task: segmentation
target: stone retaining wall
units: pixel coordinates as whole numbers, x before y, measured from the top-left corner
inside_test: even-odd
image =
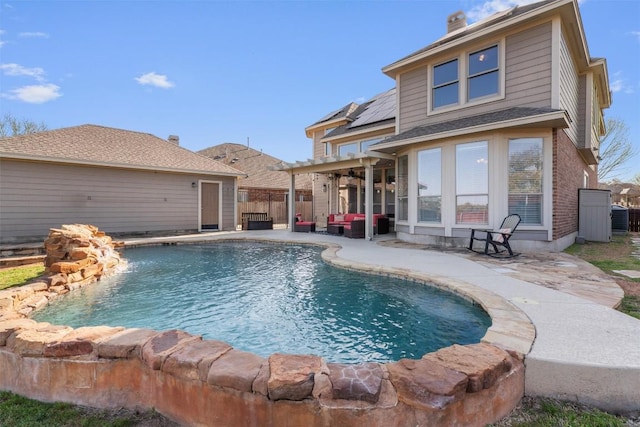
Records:
[[[483,306],[491,315],[494,323],[481,343],[466,346],[454,345],[426,355],[419,360],[405,359],[392,363],[336,364],[317,356],[274,354],[267,358],[235,349],[225,342],[206,340],[179,330],[159,331],[104,326],[73,328],[36,322],[25,317],[60,294],[76,288],[73,282],[62,285],[50,280],[0,292],[0,388],[43,401],[62,401],[102,408],[152,408],[185,425],[228,426],[363,426],[450,425],[482,426],[505,417],[524,395],[524,368],[522,355],[530,346],[528,325],[524,319],[507,324],[501,318],[510,308],[504,301],[485,296]],[[322,257],[335,260],[336,248],[330,248]],[[487,342],[506,342],[510,351]],[[456,291],[464,296],[466,290],[461,283]],[[511,328],[517,329],[522,336],[513,336]]]
[[[497,420],[509,413],[524,394],[524,371],[522,359],[517,355],[486,343],[463,346],[456,345],[426,355],[420,360],[403,359],[394,363],[339,364],[326,362],[318,356],[274,354],[267,358],[235,349],[223,342],[207,340],[178,330],[160,332],[144,329],[128,329],[101,326],[74,329],[26,319],[0,320],[0,388],[44,401],[62,401],[102,408],[152,408],[185,425],[236,426],[362,426],[451,425],[480,426]]]

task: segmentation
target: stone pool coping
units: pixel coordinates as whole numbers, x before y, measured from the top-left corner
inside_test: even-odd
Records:
[[[20,313],[20,305],[27,304],[23,313],[40,307],[58,295],[40,283],[0,292],[0,387],[43,400],[62,400],[99,407],[152,407],[174,419],[188,424],[245,425],[247,409],[254,415],[250,424],[278,425],[281,420],[296,420],[305,425],[333,425],[338,419],[341,425],[403,425],[406,421],[413,423],[483,425],[505,416],[517,404],[524,392],[523,354],[527,352],[535,335],[535,330],[524,314],[511,304],[488,292],[463,282],[439,279],[401,269],[377,267],[346,261],[337,256],[340,245],[322,244],[322,259],[339,267],[431,283],[480,304],[492,317],[493,323],[479,344],[463,346],[456,345],[425,355],[419,360],[406,359],[388,364],[368,363],[353,365],[327,363],[319,356],[274,354],[267,359],[234,349],[226,343],[207,340],[176,330],[160,332],[150,330],[101,327],[72,328],[41,323],[24,318],[10,319],[6,313]],[[282,244],[282,239],[224,238],[217,241],[260,241]],[[211,243],[209,239],[184,243]],[[212,408],[225,408],[223,416],[217,411]],[[132,242],[129,247],[143,246]]]

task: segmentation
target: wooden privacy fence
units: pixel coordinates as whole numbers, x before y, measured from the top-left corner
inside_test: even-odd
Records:
[[[629,208],[628,212],[629,216],[629,231],[634,232],[640,232],[640,208]]]
[[[270,200],[272,201],[269,201],[238,202],[238,213],[237,224],[240,225],[242,220],[242,213],[259,212],[266,212],[273,220],[273,225],[287,225],[288,221],[287,202]],[[312,201],[295,201],[295,213],[301,213],[303,220],[310,221],[312,220]]]

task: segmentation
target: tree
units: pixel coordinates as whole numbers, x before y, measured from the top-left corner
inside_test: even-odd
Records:
[[[600,162],[598,166],[598,177],[599,181],[604,181],[612,177],[621,172],[620,166],[630,159],[636,154],[629,138],[629,130],[624,121],[614,118],[609,118],[606,123],[606,131],[600,142]]]
[[[18,119],[9,113],[5,113],[3,117],[0,120],[0,137],[8,137],[26,134],[39,132],[47,130],[47,126],[43,122],[37,123],[28,119]]]
[[[636,185],[640,186],[640,173],[637,173],[632,180],[632,183]]]

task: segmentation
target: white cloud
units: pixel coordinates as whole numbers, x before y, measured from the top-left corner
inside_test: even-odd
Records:
[[[8,99],[23,101],[23,102],[35,104],[40,104],[57,99],[57,98],[63,95],[59,92],[60,87],[54,84],[45,84],[41,85],[30,85],[11,90],[8,94],[2,94],[2,96]]]
[[[610,83],[610,89],[613,93],[617,93],[621,92],[627,94],[632,94],[636,91],[633,85],[628,83],[627,79],[623,77],[622,72],[617,72],[613,74],[613,79]]]
[[[8,76],[25,76],[32,77],[38,81],[44,81],[44,77],[45,73],[43,69],[38,67],[33,68],[29,68],[13,63],[7,64],[0,64],[0,69]]]
[[[144,74],[139,77],[136,77],[135,80],[142,85],[149,85],[167,89],[176,85],[167,79],[167,75],[161,75],[154,72],[149,72],[151,73]]]
[[[520,6],[537,2],[538,0],[488,0],[483,3],[472,8],[466,13],[468,19],[473,22],[483,19],[498,12],[506,10],[515,6]],[[587,0],[578,0],[578,4],[582,4]]]
[[[48,38],[51,36],[47,33],[41,32],[22,32],[18,34],[19,37],[32,38]]]
[[[636,37],[637,37],[639,43],[640,41],[640,31],[631,31],[630,34]]]
[[[6,45],[6,42],[2,40],[0,40],[0,49],[5,43]],[[5,31],[0,29],[0,36],[4,35],[5,33]]]

